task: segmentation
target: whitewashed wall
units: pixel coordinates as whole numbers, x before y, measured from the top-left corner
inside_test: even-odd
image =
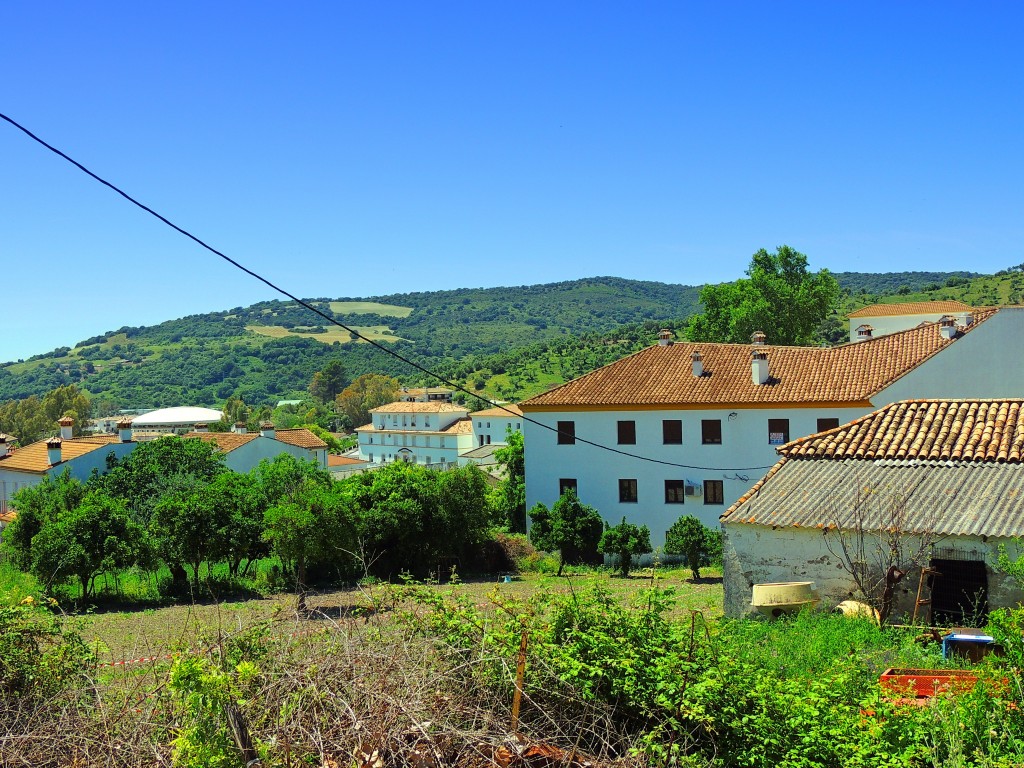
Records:
[[[812,581],[824,607],[834,606],[843,600],[857,598],[856,585],[837,557],[829,551],[822,531],[817,529],[786,527],[777,528],[736,522],[723,525],[724,539],[724,608],[726,615],[736,617],[753,612],[750,603],[753,584],[798,581]],[[976,538],[950,537],[942,540],[940,547],[966,553],[977,553],[987,564],[990,609],[1014,606],[1024,600],[1024,591],[1011,579],[996,569],[999,540],[989,539],[986,543]],[[894,617],[907,619],[911,616],[920,578],[920,570],[909,574],[897,587]],[[1011,540],[1002,540],[1015,557],[1023,553],[1018,544]],[[908,537],[907,548],[913,550],[916,539]],[[832,532],[832,541],[836,543],[836,536]]]
[[[665,532],[678,517],[690,513],[712,528],[718,525],[718,517],[779,459],[774,446],[768,443],[768,418],[789,418],[791,440],[817,432],[817,418],[838,418],[840,424],[869,412],[867,408],[795,408],[774,410],[753,409],[648,411],[593,411],[569,413],[529,412],[530,417],[555,429],[559,420],[575,420],[576,436],[632,454],[695,467],[686,469],[630,458],[581,443],[559,446],[556,433],[524,421],[527,509],[540,501],[549,507],[558,499],[560,478],[577,478],[579,499],[595,507],[609,523],[618,523],[623,519],[650,527],[653,547],[663,546]],[[691,480],[703,487],[703,480],[723,480],[724,504],[706,504],[704,496],[687,496],[683,504],[665,503],[665,479]],[[663,445],[662,419],[681,419],[684,439],[681,445]],[[720,419],[722,424],[722,444],[705,445],[701,441],[701,420]],[[637,445],[617,445],[617,421],[635,420]],[[638,480],[638,501],[632,504],[619,502],[619,478]]]
[[[1024,397],[1024,361],[1021,356],[1021,344],[1024,337],[1024,309],[1007,308],[1000,311],[965,335],[950,343],[949,347],[911,371],[874,397],[873,401],[879,406],[898,400],[947,397],[977,398]]]
[[[963,324],[964,313],[954,313],[932,312],[920,314],[853,318],[849,319],[849,325],[850,341],[857,341],[857,334],[856,330],[859,326],[867,324],[873,327],[873,338],[917,327],[923,322],[936,322],[948,314],[956,318],[958,323]]]

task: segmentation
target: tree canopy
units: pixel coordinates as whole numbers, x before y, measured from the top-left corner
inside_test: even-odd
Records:
[[[754,254],[746,273],[749,277],[730,283],[704,286],[699,293],[704,312],[691,318],[687,336],[689,341],[747,343],[755,331],[765,331],[769,343],[783,345],[803,345],[816,343],[818,327],[836,306],[840,293],[838,283],[826,268],[814,273],[808,272],[808,261],[805,255],[786,245],[781,245],[774,254],[762,249]]]
[[[338,408],[349,420],[353,427],[363,426],[371,421],[369,411],[382,405],[396,401],[400,385],[397,379],[377,374],[365,374],[356,379],[336,397],[336,403]]]
[[[604,520],[594,507],[581,503],[573,489],[567,489],[550,510],[544,504],[538,503],[528,512],[531,520],[530,538],[533,544],[540,549],[559,552],[559,567],[556,575],[561,575],[565,565],[586,562],[595,558],[604,528]]]

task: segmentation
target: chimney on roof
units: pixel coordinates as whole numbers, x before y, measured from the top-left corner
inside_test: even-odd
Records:
[[[754,332],[751,336],[751,341],[753,345],[758,346],[764,346],[766,342],[766,336],[764,332],[759,330]]]
[[[2,459],[9,455],[11,451],[12,445],[8,443],[8,436],[0,432],[0,459]]]
[[[62,457],[62,438],[54,437],[49,439],[46,443],[48,459],[48,463],[52,466],[61,463]]]
[[[694,350],[691,356],[693,377],[699,377],[703,376],[703,367],[702,356],[699,350]]]
[[[208,432],[208,425],[205,423],[197,423],[194,427],[194,431],[198,433],[204,433]]]
[[[756,348],[752,350],[752,381],[754,385],[764,385],[769,380],[769,366],[767,352],[763,349]]]
[[[668,346],[673,344],[672,336],[673,336],[672,332],[668,329],[661,329],[659,333],[659,342],[658,342],[660,346]]]
[[[262,437],[273,439],[275,438],[275,428],[273,422],[263,422],[260,427],[261,432],[260,433]]]
[[[940,333],[943,338],[948,340],[953,338],[957,332],[955,318],[949,315],[945,315],[939,319],[939,327]]]
[[[69,440],[72,439],[74,420],[71,416],[63,416],[58,422],[60,429],[60,435],[61,439]]]
[[[247,426],[246,422],[240,421],[234,425],[233,431],[237,434],[247,434]]]
[[[974,319],[974,315],[972,311],[966,311],[964,315],[963,323],[965,327],[969,327],[973,325]]]
[[[132,441],[132,422],[128,419],[122,419],[117,422],[117,427],[120,441],[123,443],[127,443]]]
[[[857,335],[856,341],[859,342],[873,339],[873,326],[866,324],[862,324],[856,329]]]

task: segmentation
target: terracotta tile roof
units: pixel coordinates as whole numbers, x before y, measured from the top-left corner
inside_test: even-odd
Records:
[[[5,525],[10,524],[16,518],[17,514],[15,510],[9,508],[7,512],[0,513],[0,524]]]
[[[432,401],[430,402],[394,402],[370,410],[370,413],[451,413],[457,412],[468,413],[468,408],[441,401]]]
[[[764,346],[755,348],[767,352],[770,376],[766,384],[754,385],[751,376],[751,346],[739,344],[685,343],[652,346],[521,403],[522,410],[652,407],[673,408],[791,403],[861,403],[955,341],[942,338],[937,322],[915,328],[832,348]],[[701,352],[704,375],[693,377],[691,354]],[[971,327],[958,330],[958,337],[971,331],[995,313],[979,313]]]
[[[857,310],[849,314],[847,318],[895,316],[925,314],[954,314],[972,311],[972,307],[962,302],[951,300],[940,301],[874,304]]]
[[[241,434],[233,432],[190,432],[182,435],[182,439],[197,439],[213,443],[224,453],[228,453],[260,437],[260,433],[256,432]]]
[[[510,418],[522,416],[522,411],[517,404],[510,403],[499,407],[494,407],[474,412],[469,415],[472,417],[501,417]]]
[[[297,428],[293,429],[280,429],[275,431],[274,436],[278,441],[291,445],[302,448],[314,450],[327,448],[327,444],[308,429],[304,428]]]
[[[439,430],[439,434],[455,435],[466,434],[472,434],[473,430],[472,421],[468,417],[457,421],[442,430]]]
[[[329,454],[327,458],[328,467],[334,467],[354,465],[367,463],[365,460],[344,456]]]
[[[53,466],[48,459],[47,440],[41,440],[19,449],[0,460],[0,469],[43,474]],[[120,442],[117,435],[99,435],[62,440],[61,447],[62,464],[99,449]]]
[[[906,461],[842,459],[834,460],[805,460],[788,458],[776,466],[771,473],[720,518],[725,526],[757,525],[779,529],[812,529],[818,537],[827,529],[877,531],[892,525],[894,511],[898,509],[899,523],[905,534],[928,533],[941,537],[958,536],[1021,537],[1024,533],[1024,505],[1021,494],[1024,465],[1011,463]],[[772,547],[763,540],[762,546]]]
[[[972,462],[1021,463],[1024,455],[1024,399],[972,400],[950,399],[946,400],[916,400],[896,402],[835,429],[802,438],[780,447],[779,453],[789,458],[956,461]]]

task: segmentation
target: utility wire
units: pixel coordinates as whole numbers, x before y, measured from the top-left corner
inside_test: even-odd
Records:
[[[437,380],[446,386],[489,404],[519,419],[520,415],[497,403],[487,400],[397,352],[361,334],[240,263],[128,194],[117,186],[98,175],[59,149],[50,144],[4,113],[0,113],[0,117],[36,142],[75,166],[81,171],[205,249],[282,295],[334,325],[411,367]],[[655,464],[702,471],[725,472],[768,470],[772,465],[756,467],[704,467],[677,463],[631,453],[603,444],[566,433],[523,414],[521,418],[525,421],[560,435],[572,436],[578,442],[626,457]]]

